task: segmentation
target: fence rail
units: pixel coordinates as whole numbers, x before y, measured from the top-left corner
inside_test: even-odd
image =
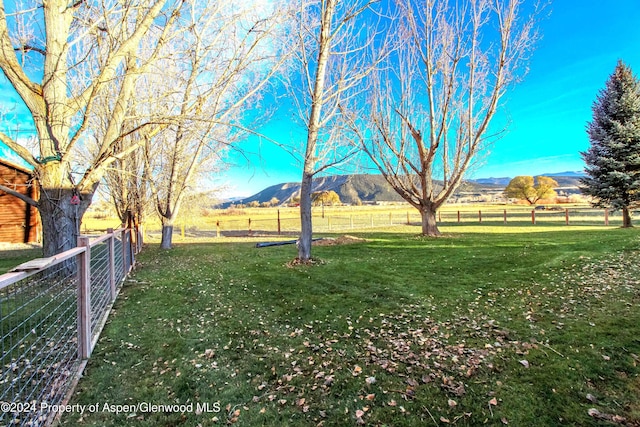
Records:
[[[131,229],[120,229],[96,238],[81,236],[77,247],[50,258],[39,260],[41,267],[31,268],[34,264],[24,264],[15,271],[0,276],[0,328],[2,353],[0,363],[2,371],[0,378],[0,426],[47,426],[57,417],[56,407],[65,400],[95,345],[113,303],[125,277],[134,263],[134,249]]]
[[[508,209],[496,207],[474,210],[468,209],[444,209],[438,212],[437,219],[439,225],[452,226],[457,224],[466,225],[474,224],[503,225],[622,225],[622,220],[620,212],[613,213],[608,210],[585,207],[577,207],[565,208],[555,206],[544,210],[525,207],[513,207]],[[294,235],[300,233],[300,216],[292,210],[285,210],[282,216],[279,210],[268,216],[255,211],[249,214],[235,217],[219,216],[213,223],[176,227],[173,232],[179,233],[184,237],[188,234],[205,237],[218,237],[232,235],[246,235],[263,233],[282,235]],[[391,208],[387,210],[360,213],[356,210],[335,210],[325,213],[315,212],[313,216],[313,229],[317,233],[380,228],[398,225],[420,225],[421,218],[417,210],[410,208]]]

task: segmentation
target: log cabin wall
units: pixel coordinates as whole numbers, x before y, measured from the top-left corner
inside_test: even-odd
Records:
[[[40,241],[41,230],[39,213],[36,208],[15,197],[0,190],[0,242],[11,243],[34,243]],[[0,158],[0,180],[1,184],[37,200],[37,186],[32,183],[31,171]]]

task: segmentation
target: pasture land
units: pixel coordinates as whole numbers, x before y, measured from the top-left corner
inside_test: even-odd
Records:
[[[442,207],[438,214],[438,223],[443,226],[476,225],[498,225],[508,227],[558,225],[583,225],[605,225],[606,220],[610,226],[621,226],[621,214],[617,212],[610,212],[605,219],[605,210],[591,208],[586,205],[563,204],[536,207],[520,205],[464,204],[449,204]],[[198,238],[203,238],[257,235],[298,235],[300,228],[299,209],[294,207],[270,208],[232,208],[223,210],[199,209],[184,212],[174,226],[174,242],[188,242]],[[337,206],[313,207],[313,221],[314,231],[324,233],[379,229],[399,225],[420,224],[421,219],[417,210],[407,204],[389,204],[391,205]],[[82,232],[103,231],[110,227],[117,228],[119,221],[112,218],[98,217],[88,214],[83,218]],[[152,239],[159,238],[160,224],[155,218],[148,218],[143,227],[146,236]]]
[[[531,426],[570,425],[640,425],[640,309],[640,232],[636,229],[550,225],[535,227],[476,225],[443,226],[445,236],[434,240],[417,237],[417,226],[402,226],[357,233],[352,244],[315,246],[313,252],[320,261],[315,266],[286,266],[296,256],[294,245],[255,249],[256,237],[182,243],[169,252],[150,244],[139,256],[135,273],[127,282],[70,404],[100,406],[94,412],[64,414],[63,426],[201,426],[233,424],[247,426],[333,426],[500,425]]]

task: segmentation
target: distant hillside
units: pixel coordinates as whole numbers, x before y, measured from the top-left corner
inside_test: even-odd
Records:
[[[392,188],[381,175],[360,174],[358,175],[342,175],[316,178],[313,182],[313,192],[324,191],[334,191],[339,195],[341,202],[349,204],[356,204],[366,202],[393,201],[402,201],[402,199]],[[236,201],[236,203],[241,203],[245,204],[255,201],[262,203],[277,198],[280,203],[289,203],[295,198],[299,196],[300,188],[300,183],[284,183],[271,186],[252,196]]]
[[[348,204],[354,204],[380,202],[399,202],[404,201],[386,181],[382,175],[366,174],[356,174],[354,175],[340,175],[316,178],[313,182],[313,192],[322,191],[335,191],[339,196],[342,202]],[[267,202],[275,198],[282,204],[290,203],[293,199],[299,196],[300,188],[300,183],[283,183],[268,187],[252,196],[225,203],[223,207],[229,206],[231,203],[246,204],[256,201],[260,203]],[[470,180],[462,184],[458,193],[492,193],[501,192],[512,178],[506,177],[500,178],[487,178]],[[553,174],[547,174],[543,176],[552,176],[562,188],[578,187],[580,175],[574,172],[566,172],[567,175]]]
[[[581,178],[585,176],[584,172],[578,171],[567,171],[567,172],[543,174],[538,176],[545,176],[553,178],[558,183],[560,187],[577,187]],[[489,178],[483,178],[471,180],[469,181],[483,186],[492,186],[505,188],[513,177],[491,177]]]

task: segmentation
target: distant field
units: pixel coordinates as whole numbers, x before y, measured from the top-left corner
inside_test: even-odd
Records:
[[[293,235],[300,231],[299,209],[295,207],[283,207],[281,208],[250,208],[185,212],[177,222],[174,231],[177,238],[217,237],[219,231],[221,236],[242,235],[261,233],[276,234],[279,228],[282,235]],[[417,210],[406,204],[374,206],[330,206],[313,208],[314,231],[320,233],[381,228],[397,225],[419,225],[421,219]],[[535,207],[519,205],[460,204],[462,205],[446,205],[440,210],[438,218],[441,225],[445,226],[477,224],[503,226],[520,226],[533,225],[532,211]],[[535,226],[566,224],[566,210],[568,210],[570,225],[596,226],[605,224],[604,209],[593,209],[586,205],[572,205],[547,206],[546,210],[535,210]],[[86,232],[118,226],[119,221],[111,219],[97,219],[86,216],[83,221],[82,230]],[[149,218],[144,225],[144,229],[152,239],[157,236],[161,225],[155,218]],[[620,212],[609,214],[609,225],[618,227],[621,223]]]
[[[445,236],[437,239],[416,237],[416,227],[403,225],[352,234],[366,240],[354,244],[315,246],[312,252],[322,263],[312,267],[286,267],[296,254],[294,245],[257,249],[253,246],[260,238],[239,238],[182,243],[169,252],[152,245],[140,254],[137,270],[126,283],[71,404],[132,405],[120,413],[101,410],[92,413],[64,415],[64,426],[183,426],[232,425],[255,426],[385,426],[462,425],[467,426],[640,425],[640,310],[640,230],[598,226],[501,226],[471,224],[442,226]],[[181,411],[154,411],[140,405],[185,405]]]

